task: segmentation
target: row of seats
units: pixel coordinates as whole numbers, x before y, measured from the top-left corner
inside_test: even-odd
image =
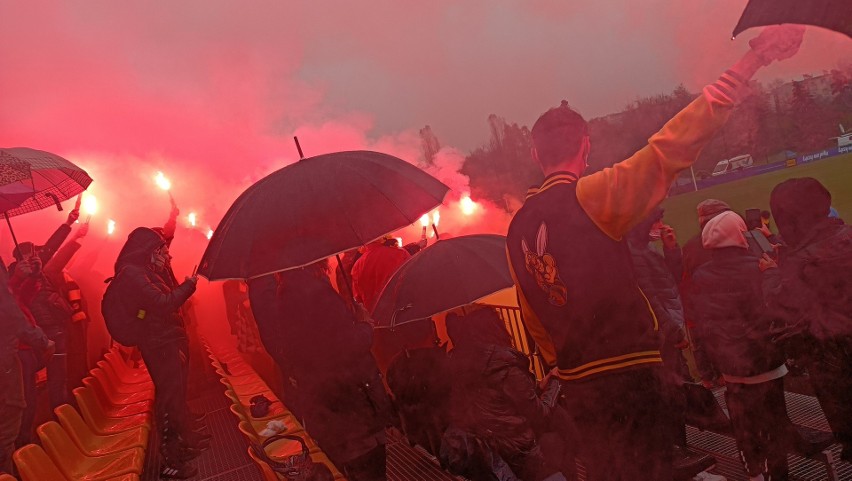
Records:
[[[138,481],[143,469],[152,420],[153,402],[153,385],[144,366],[132,367],[117,349],[111,349],[83,381],[83,386],[72,390],[77,408],[67,404],[58,407],[54,410],[57,420],[44,423],[36,429],[41,445],[29,444],[16,451],[13,458],[23,481]],[[14,480],[12,476],[0,477],[0,481]]]
[[[225,388],[225,394],[231,402],[230,410],[238,420],[238,428],[250,445],[261,445],[267,438],[260,434],[272,420],[283,423],[285,429],[279,433],[298,436],[304,439],[313,462],[326,464],[334,476],[335,480],[345,480],[345,478],[304,429],[297,419],[237,351],[229,350],[216,352],[205,342],[212,364]],[[266,455],[273,459],[283,459],[301,452],[302,448],[298,441],[290,440],[278,440],[265,447]],[[261,394],[273,402],[267,417],[253,418],[250,411],[251,399]],[[281,477],[249,447],[248,454],[260,469],[266,481],[278,481],[286,478]]]

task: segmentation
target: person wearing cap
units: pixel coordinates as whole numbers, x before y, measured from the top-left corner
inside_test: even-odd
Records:
[[[830,218],[831,194],[820,182],[812,178],[794,178],[781,183],[772,190],[770,205],[777,227],[787,246],[782,252],[778,265],[766,256],[762,262],[765,269],[780,270],[779,282],[766,288],[772,313],[785,323],[778,336],[790,356],[802,362],[807,368],[814,390],[836,439],[843,445],[842,459],[852,460],[852,275],[852,227]]]
[[[792,440],[789,435],[793,429],[786,412],[783,379],[787,372],[784,353],[772,341],[771,325],[772,317],[767,313],[762,284],[778,273],[770,271],[763,273],[759,266],[759,258],[750,251],[745,235],[747,229],[744,219],[734,212],[725,211],[707,222],[702,232],[703,247],[711,253],[711,259],[695,271],[693,297],[697,321],[702,327],[703,339],[712,359],[714,359],[726,382],[726,401],[736,442],[750,480],[784,480],[788,476],[787,450]]]
[[[579,431],[589,481],[613,481],[642,479],[671,480],[671,444],[658,425],[666,415],[661,390],[658,322],[630,267],[630,254],[624,236],[663,200],[679,172],[689,168],[702,150],[724,124],[739,99],[745,95],[747,82],[763,65],[792,56],[798,49],[803,33],[802,27],[776,26],[767,28],[754,40],[752,49],[717,81],[703,89],[703,93],[661,128],[639,152],[612,167],[583,177],[591,147],[587,122],[566,103],[543,114],[532,127],[533,155],[546,177],[540,186],[530,190],[523,206],[516,213],[508,229],[507,251],[525,323],[548,367],[555,368],[566,394],[563,404]]]

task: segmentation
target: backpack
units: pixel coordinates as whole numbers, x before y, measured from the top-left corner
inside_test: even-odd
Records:
[[[107,280],[108,284],[101,303],[101,309],[107,330],[112,338],[117,342],[125,346],[136,346],[141,340],[144,333],[145,323],[137,317],[138,311],[130,305],[129,301],[132,297],[132,293],[124,286],[125,282],[122,275],[124,268],[112,278]]]

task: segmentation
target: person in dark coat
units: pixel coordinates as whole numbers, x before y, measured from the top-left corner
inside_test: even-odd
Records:
[[[26,406],[20,361],[17,355],[20,341],[36,350],[41,357],[49,357],[56,345],[46,337],[42,330],[27,318],[9,289],[7,272],[4,264],[0,260],[0,473],[12,473],[12,455],[15,449],[15,442],[19,434],[24,410]]]
[[[716,366],[708,356],[701,335],[701,326],[696,324],[692,296],[693,276],[696,270],[712,258],[711,251],[703,247],[701,236],[701,231],[710,220],[720,214],[731,210],[730,206],[723,201],[715,199],[707,199],[697,204],[697,213],[700,232],[691,238],[682,247],[682,276],[680,284],[680,291],[685,314],[686,326],[690,333],[692,342],[691,348],[699,375],[704,386],[710,388],[724,383]]]
[[[660,325],[660,348],[664,369],[662,379],[668,414],[664,426],[670,431],[670,442],[675,446],[673,462],[676,479],[688,479],[715,464],[715,460],[710,456],[687,451],[686,425],[687,417],[687,402],[683,387],[686,375],[685,362],[682,352],[688,345],[685,328],[684,310],[679,293],[678,284],[681,268],[681,253],[671,228],[662,222],[663,208],[657,208],[627,235],[634,270],[640,287],[648,299]],[[653,243],[658,240],[663,240],[662,251]]]
[[[331,285],[326,268],[327,264],[323,261],[303,268],[289,270],[279,274],[277,299],[270,305],[268,295],[274,284],[267,280],[266,286],[250,283],[250,298],[264,344],[276,360],[287,364],[280,367],[295,383],[298,401],[298,413],[306,430],[350,481],[378,481],[386,479],[386,445],[385,428],[391,421],[390,401],[371,353],[371,328],[368,324],[357,321],[345,302]],[[268,336],[268,326],[273,320],[270,315],[279,316],[275,325],[278,332],[274,337]]]
[[[11,280],[10,284],[16,296],[30,311],[38,325],[56,345],[56,351],[47,364],[47,379],[48,397],[52,408],[69,402],[67,374],[68,332],[71,326],[73,310],[70,304],[61,294],[59,289],[45,274],[43,267],[47,265],[72,231],[71,227],[79,217],[79,209],[73,209],[67,218],[42,246],[37,246],[30,242],[23,242],[12,252],[17,262],[10,265]],[[31,421],[34,417],[35,403],[35,373],[42,367],[36,358],[28,357],[32,352],[21,352],[24,369],[24,376],[31,380],[27,390],[28,405],[26,418]],[[24,276],[15,270],[18,262],[33,255],[38,257],[41,263],[41,268],[36,269]],[[30,442],[30,437],[24,434],[20,442]]]
[[[547,462],[538,443],[538,436],[548,424],[556,405],[560,387],[556,379],[550,379],[540,397],[536,392],[536,382],[530,370],[527,356],[511,347],[511,339],[503,322],[493,309],[483,308],[462,316],[450,314],[447,319],[447,330],[454,346],[449,357],[448,366],[451,373],[450,426],[481,441],[506,463],[514,476],[523,481],[564,480],[564,476]],[[492,479],[493,473],[471,469],[461,474],[475,481]],[[450,458],[446,448],[442,447],[442,458]],[[471,467],[479,464],[471,461]]]
[[[773,313],[783,320],[784,326],[778,336],[790,356],[802,362],[807,368],[814,390],[836,438],[843,446],[842,458],[852,461],[852,274],[852,227],[830,218],[831,194],[820,182],[812,178],[795,178],[781,183],[772,190],[770,204],[779,232],[788,246],[781,254],[779,281],[766,290]],[[774,270],[775,263],[766,256],[763,267]]]
[[[696,315],[702,326],[707,349],[723,375],[727,386],[726,399],[734,435],[750,480],[786,480],[788,474],[787,455],[792,427],[786,412],[783,379],[787,372],[783,353],[771,340],[771,320],[768,316],[763,294],[763,285],[774,272],[762,273],[756,256],[749,251],[744,220],[735,212],[725,212],[708,221],[702,233],[703,246],[711,251],[712,259],[698,269],[694,276],[694,298]]]
[[[197,454],[197,450],[206,447],[209,437],[194,431],[190,414],[186,401],[186,379],[184,375],[185,356],[184,349],[187,342],[186,330],[178,311],[196,290],[197,277],[187,277],[183,283],[176,284],[168,268],[171,257],[166,240],[153,229],[141,227],[131,232],[115,263],[116,280],[120,277],[123,286],[122,295],[128,305],[138,312],[137,316],[146,327],[138,345],[155,387],[157,425],[161,434],[161,453],[163,460],[160,473],[162,477],[187,478],[195,475],[197,470],[185,462]]]

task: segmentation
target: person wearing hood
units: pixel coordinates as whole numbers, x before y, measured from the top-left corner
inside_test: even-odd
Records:
[[[771,193],[770,206],[778,229],[786,244],[778,263],[767,257],[762,260],[762,268],[781,271],[777,282],[766,289],[772,313],[782,320],[784,325],[777,336],[789,355],[801,361],[807,368],[814,390],[836,439],[843,445],[842,459],[852,460],[852,274],[852,227],[844,224],[831,217],[831,194],[820,182],[812,178],[794,178],[778,184]]]
[[[386,479],[386,444],[385,427],[391,423],[391,405],[375,361],[370,352],[373,331],[367,323],[357,321],[353,313],[331,284],[325,260],[304,267],[285,271],[277,274],[278,282],[270,276],[249,282],[249,295],[264,345],[282,369],[286,379],[295,381],[288,389],[296,396],[299,417],[308,432],[349,481],[380,481]]]
[[[750,252],[745,234],[747,230],[744,220],[733,211],[725,211],[707,222],[702,232],[703,247],[711,251],[711,258],[694,273],[694,299],[696,316],[701,325],[707,349],[724,377],[727,388],[725,395],[735,439],[750,481],[786,480],[788,475],[787,450],[791,443],[790,434],[793,429],[786,412],[783,378],[787,373],[784,354],[771,340],[771,319],[768,315],[763,293],[764,283],[771,283],[774,272],[762,272],[758,257]]]
[[[185,378],[182,374],[185,361],[183,347],[187,342],[187,334],[178,310],[196,290],[197,276],[187,277],[182,283],[175,285],[168,268],[171,257],[166,239],[153,229],[141,227],[131,232],[116,261],[114,282],[120,278],[123,289],[121,293],[126,303],[138,312],[136,317],[146,325],[139,339],[138,346],[154,383],[155,391],[157,426],[161,434],[161,453],[163,460],[160,475],[164,477],[184,479],[195,475],[197,470],[185,462],[197,455],[199,449],[204,449],[210,437],[194,432],[186,399]]]
[[[441,459],[455,472],[475,481],[499,478],[525,481],[566,480],[565,476],[545,458],[538,438],[554,420],[560,388],[559,382],[550,375],[546,380],[543,394],[539,396],[536,391],[536,381],[529,368],[530,358],[512,347],[511,338],[503,322],[492,308],[482,308],[461,316],[451,313],[447,319],[447,329],[454,346],[447,364],[450,381],[450,425],[442,440]],[[494,462],[482,462],[489,458],[505,461],[500,470]],[[466,446],[479,445],[472,453]]]

